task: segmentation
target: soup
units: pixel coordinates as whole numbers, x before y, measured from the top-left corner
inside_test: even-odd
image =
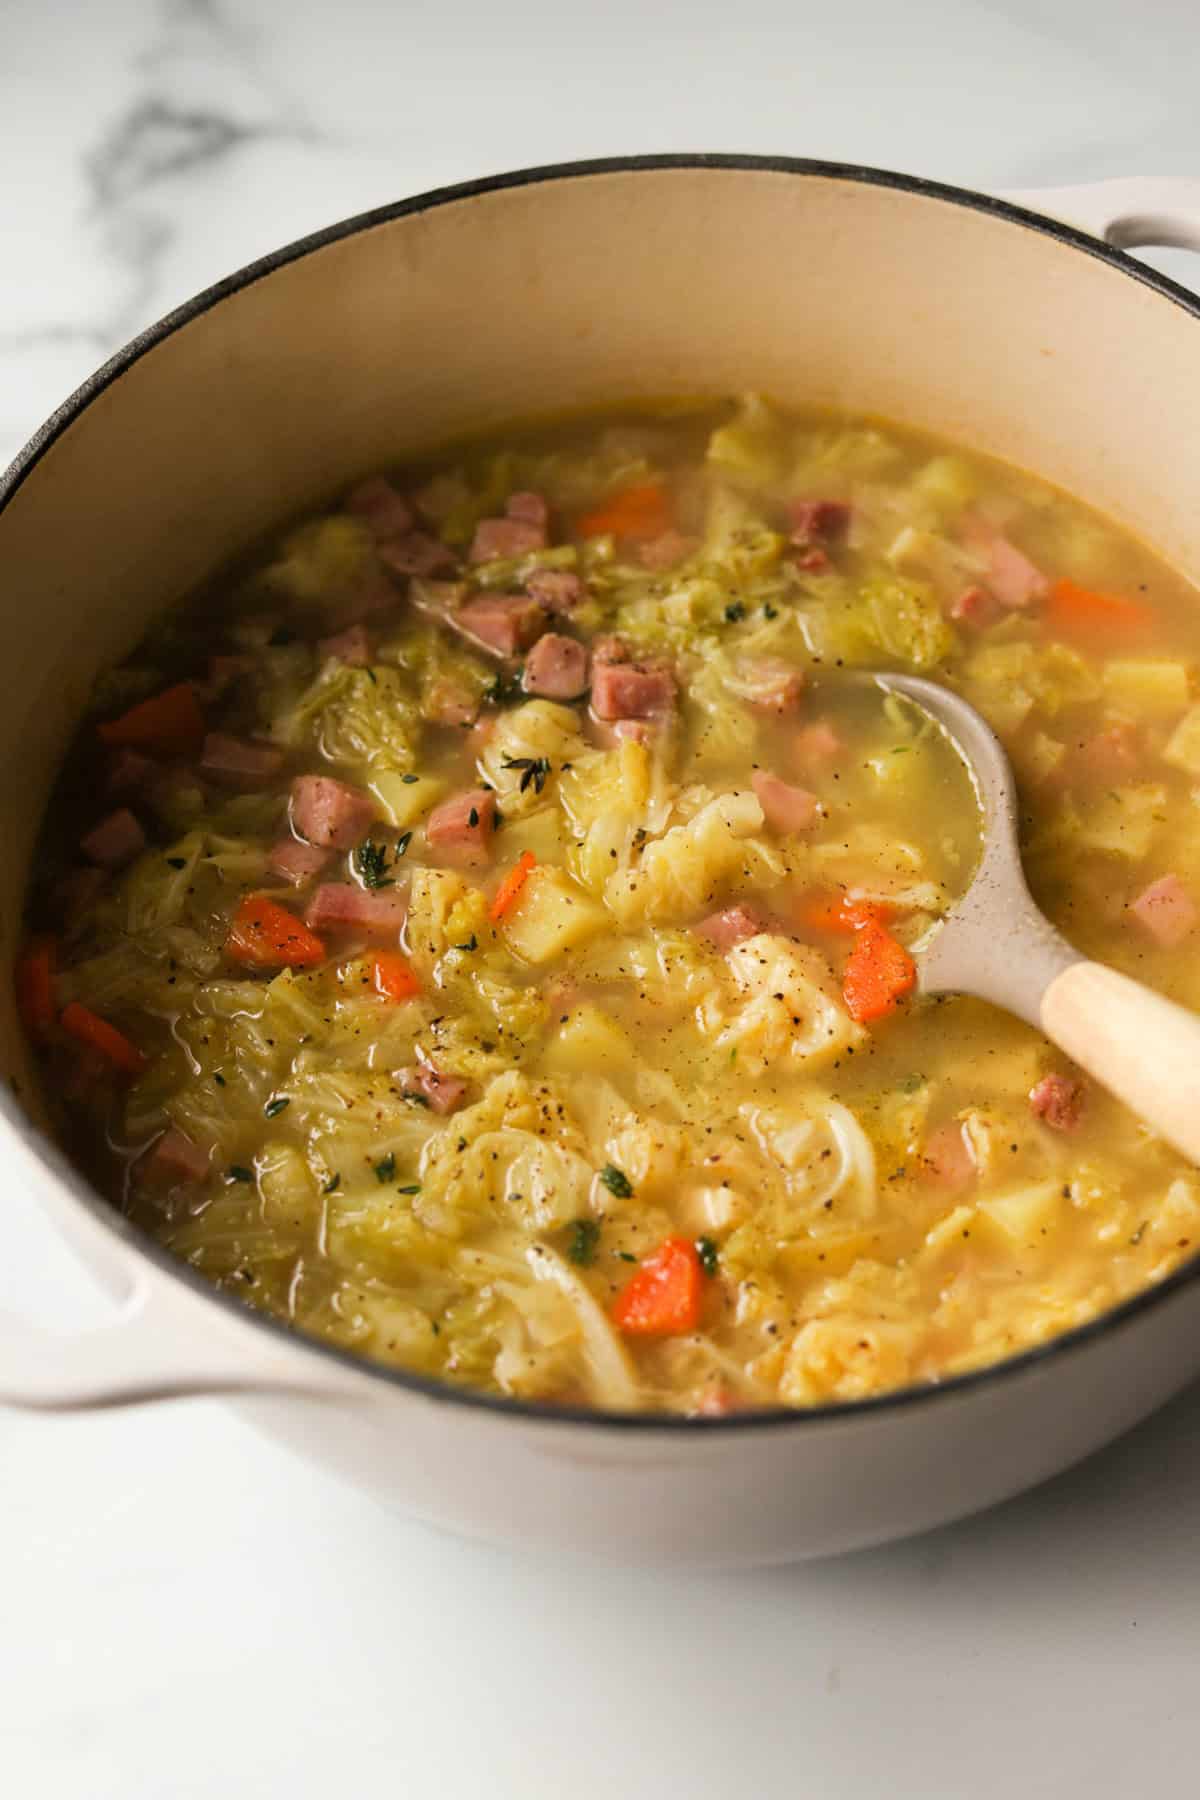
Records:
[[[870,683],[866,670],[915,669],[964,692],[1004,739],[1018,772],[1024,852],[1035,897],[1081,950],[1196,1005],[1200,972],[1186,950],[1200,895],[1200,715],[1194,592],[1141,547],[1065,495],[999,464],[870,421],[790,417],[757,398],[528,430],[363,482],[163,619],[125,663],[102,678],[49,810],[16,988],[72,1153],[113,1203],[219,1287],[316,1335],[404,1369],[531,1401],[708,1414],[859,1399],[986,1365],[1092,1318],[1191,1255],[1200,1220],[1200,1185],[1192,1168],[1021,1023],[968,998],[916,998],[914,957],[970,881],[980,823],[966,770],[929,718]]]

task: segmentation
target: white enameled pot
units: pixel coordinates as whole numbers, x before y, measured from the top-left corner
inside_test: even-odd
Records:
[[[337,226],[235,275],[150,330],[106,366],[39,431],[0,487],[0,768],[4,769],[0,917],[6,958],[18,939],[28,857],[52,778],[95,671],[131,648],[151,615],[263,533],[378,465],[472,427],[633,397],[764,390],[787,402],[831,404],[922,425],[1037,471],[1090,501],[1200,579],[1200,304],[1117,249],[1150,243],[1200,247],[1200,182],[1127,181],[1006,201],[866,169],[754,158],[666,157],[537,170],[433,194]],[[37,1089],[5,987],[0,1014],[0,1143],[10,1180],[26,1180],[120,1305],[106,1329],[62,1340],[0,1316],[0,1399],[28,1408],[96,1408],[199,1394],[226,1394],[260,1428],[413,1515],[490,1540],[695,1563],[754,1563],[827,1553],[916,1531],[1015,1493],[1088,1453],[1162,1403],[1200,1369],[1200,1282],[1196,1263],[1092,1325],[988,1371],[858,1406],[710,1421],[558,1413],[452,1392],[311,1342],[223,1297],[136,1232],[89,1189],[43,1132]]]

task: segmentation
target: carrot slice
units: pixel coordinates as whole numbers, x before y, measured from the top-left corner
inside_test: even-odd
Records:
[[[851,1016],[860,1023],[874,1021],[891,1013],[902,998],[913,989],[916,979],[916,966],[909,954],[884,926],[876,921],[867,921],[857,929],[855,942],[843,970],[843,996]]]
[[[672,526],[673,518],[669,497],[661,482],[647,482],[624,489],[606,502],[581,516],[577,522],[577,530],[584,538],[610,534],[617,537],[644,540],[660,536]]]
[[[234,916],[225,944],[226,954],[239,963],[254,968],[307,967],[324,961],[326,954],[324,943],[288,910],[264,895],[247,895],[241,901]]]
[[[147,1058],[122,1032],[78,1002],[71,1002],[62,1010],[61,1021],[63,1028],[85,1046],[98,1052],[118,1069],[131,1075],[140,1074],[147,1065]]]
[[[1098,637],[1123,639],[1138,636],[1151,626],[1154,616],[1142,602],[1125,596],[1104,593],[1088,589],[1067,578],[1061,578],[1053,584],[1043,610],[1043,619],[1051,634],[1094,641]]]
[[[57,1016],[55,993],[56,941],[50,935],[31,938],[18,959],[15,970],[15,983],[18,1011],[27,1032],[34,1038],[44,1039],[52,1032]]]
[[[513,906],[529,875],[536,865],[536,859],[531,851],[527,850],[522,853],[517,862],[505,875],[499,885],[489,910],[489,918],[494,922],[499,921]]]
[[[695,1329],[700,1319],[704,1277],[698,1253],[693,1243],[685,1238],[672,1237],[666,1239],[640,1266],[613,1303],[612,1318],[619,1328],[628,1334],[642,1336],[670,1336]]]
[[[373,983],[378,993],[384,998],[393,1002],[400,1002],[417,994],[420,990],[420,983],[406,959],[397,952],[379,951],[374,954]]]
[[[800,911],[799,922],[804,927],[834,935],[850,935],[869,924],[885,925],[892,915],[892,908],[881,902],[854,900],[844,894],[834,896],[814,895],[803,903]]]
[[[127,747],[164,755],[189,755],[199,750],[205,736],[205,722],[192,685],[184,681],[136,705],[116,719],[98,725],[98,734],[103,742],[111,747]]]

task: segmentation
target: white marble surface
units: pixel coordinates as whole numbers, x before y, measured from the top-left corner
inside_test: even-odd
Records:
[[[818,1800],[997,1800],[1193,1793],[1194,1651],[1200,1622],[1200,1551],[1193,1525],[1200,1472],[1200,1397],[1193,1393],[1111,1452],[1021,1503],[907,1546],[769,1575],[683,1578],[505,1558],[388,1518],[259,1442],[228,1412],[207,1403],[68,1421],[0,1417],[0,1787],[33,1800],[206,1800],[213,1795],[435,1794],[449,1800],[578,1800],[784,1792]],[[289,0],[0,0],[0,463],[89,369],[139,327],[248,258],[334,218],[431,185],[520,164],[638,149],[744,149],[845,157],[997,188],[1125,173],[1200,173],[1196,0],[821,0],[612,1],[602,7],[362,0],[322,8]],[[6,1192],[0,1300],[62,1327],[102,1316],[102,1304],[19,1192]]]

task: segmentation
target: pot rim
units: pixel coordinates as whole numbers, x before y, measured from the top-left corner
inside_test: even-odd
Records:
[[[1086,1322],[1023,1352],[936,1383],[909,1386],[872,1397],[803,1409],[774,1407],[711,1418],[664,1413],[619,1414],[573,1406],[554,1406],[485,1393],[380,1363],[293,1328],[272,1314],[256,1311],[214,1285],[135,1226],[86,1182],[55,1141],[41,1132],[6,1087],[0,1093],[0,1119],[95,1222],[161,1272],[236,1318],[305,1354],[327,1359],[346,1370],[439,1403],[552,1426],[585,1426],[620,1432],[710,1435],[767,1428],[800,1430],[931,1405],[1043,1368],[1132,1323],[1200,1279],[1200,1251],[1167,1277]],[[197,294],[136,335],[95,371],[48,417],[0,477],[1,514],[49,450],[84,411],[148,352],[217,305],[307,255],[396,220],[502,191],[600,175],[699,170],[732,174],[765,172],[897,190],[984,213],[1058,240],[1115,268],[1200,319],[1200,297],[1134,258],[1081,230],[995,196],[922,177],[863,165],[805,158],[728,153],[670,153],[629,155],[535,166],[437,188],[345,218],[264,255]]]

